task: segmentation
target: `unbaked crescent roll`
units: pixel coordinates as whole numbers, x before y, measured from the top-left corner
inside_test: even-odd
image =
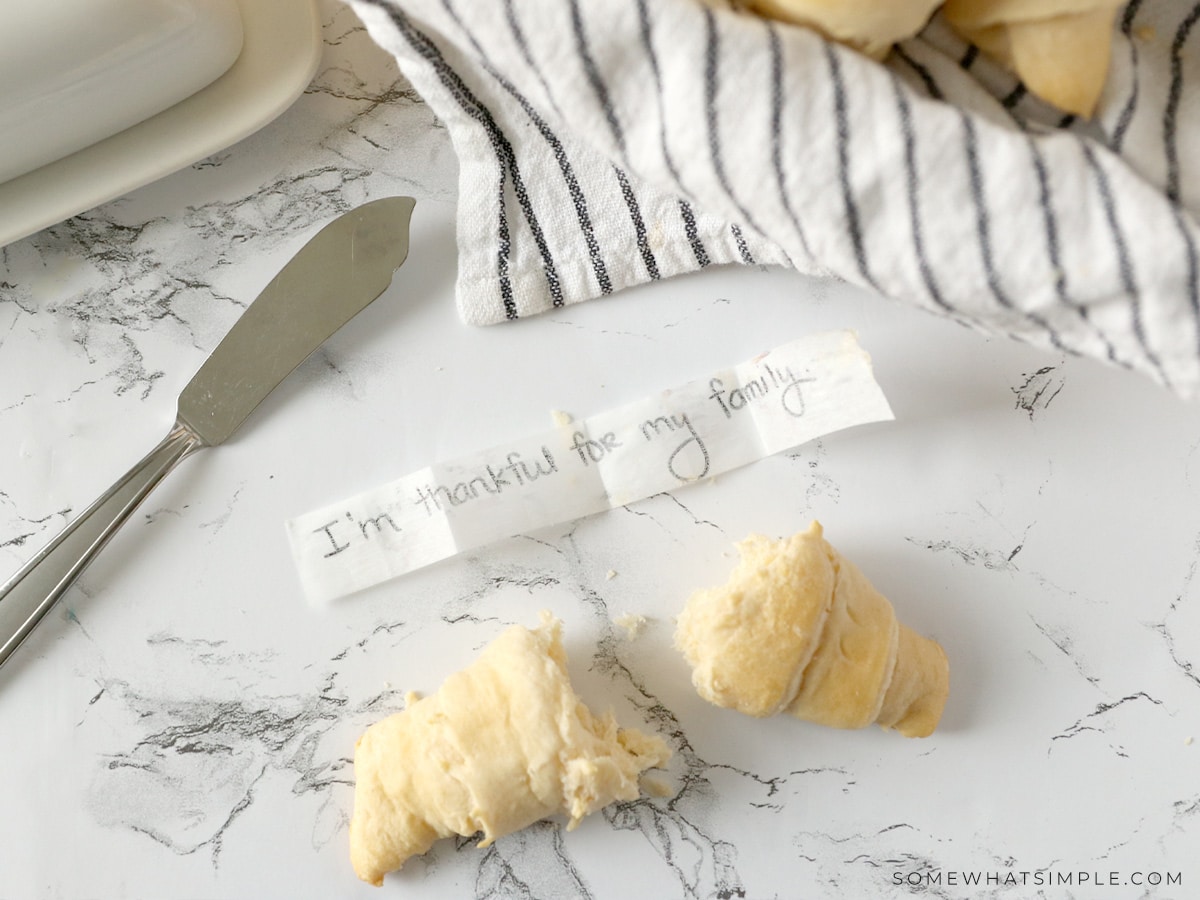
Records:
[[[360,879],[376,885],[411,857],[426,852],[438,838],[483,832],[481,847],[550,815],[566,812],[572,829],[583,817],[615,801],[635,799],[639,794],[638,778],[645,769],[664,764],[671,754],[661,738],[618,727],[612,716],[595,717],[574,692],[568,679],[560,622],[543,613],[542,625],[534,630],[515,625],[498,636],[468,668],[450,676],[434,694],[419,700],[411,696],[407,708],[369,727],[356,744],[354,813],[350,825],[351,862]]]
[[[725,585],[695,593],[677,619],[676,644],[693,669],[692,682],[702,697],[715,704],[760,717],[785,712],[808,721],[839,728],[861,728],[873,723],[911,737],[929,736],[939,723],[949,691],[949,665],[941,646],[898,623],[891,603],[871,585],[862,572],[825,541],[819,522],[806,531],[777,542],[755,534],[738,544],[741,558]]]

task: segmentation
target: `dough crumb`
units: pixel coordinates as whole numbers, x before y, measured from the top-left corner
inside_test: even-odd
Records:
[[[611,580],[615,578],[618,574],[615,570],[611,569],[606,572],[606,580]]]
[[[738,544],[741,557],[725,585],[695,593],[677,619],[675,644],[693,668],[692,681],[700,695],[713,704],[760,717],[785,712],[808,721],[839,728],[861,728],[874,723],[913,738],[931,735],[940,720],[949,691],[949,666],[941,646],[898,623],[891,603],[871,585],[867,578],[824,539],[821,525],[815,521],[807,531],[779,541],[753,534]]]
[[[642,783],[644,791],[650,796],[658,798],[664,798],[672,796],[675,792],[673,786],[662,780],[648,776],[643,778]]]
[[[564,427],[573,424],[574,420],[573,416],[569,413],[559,410],[551,410],[551,416],[552,420],[557,427]]]
[[[616,625],[624,629],[630,639],[635,639],[639,637],[647,625],[648,621],[647,617],[640,614],[630,613],[626,613],[617,617],[613,620]]]
[[[544,612],[539,628],[510,627],[489,644],[471,665],[447,678],[435,693],[420,699],[410,693],[407,708],[369,727],[356,743],[354,812],[350,824],[350,854],[355,873],[363,880],[379,887],[386,873],[399,869],[409,858],[427,852],[437,839],[482,833],[481,847],[556,813],[568,814],[570,830],[585,816],[619,800],[636,800],[643,771],[664,764],[672,754],[661,737],[619,727],[611,713],[598,717],[585,706],[569,683],[559,621]]]

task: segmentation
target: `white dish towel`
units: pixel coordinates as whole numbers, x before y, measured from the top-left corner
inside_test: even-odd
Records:
[[[369,29],[447,126],[460,163],[458,304],[465,321],[482,324],[518,318],[717,263],[777,264],[854,283],[982,329],[1142,372],[1186,396],[1200,381],[1200,42],[1200,4],[1190,0],[1134,0],[1118,15],[1110,79],[1094,122],[1075,121],[1041,103],[936,19],[919,37],[898,46],[883,66],[800,28],[773,22],[700,0],[348,0]]]

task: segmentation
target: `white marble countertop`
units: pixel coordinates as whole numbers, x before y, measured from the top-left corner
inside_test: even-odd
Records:
[[[510,325],[478,330],[459,323],[454,306],[454,162],[439,126],[344,7],[324,3],[326,57],[310,90],[280,118],[241,144],[134,194],[0,250],[0,575],[16,568],[167,431],[178,392],[245,305],[305,238],[341,209],[391,193],[417,196],[412,252],[389,291],[298,370],[227,445],[191,458],[163,485],[0,673],[0,898],[305,897],[1200,897],[1200,617],[1200,420],[1196,406],[1128,374],[1031,350],[838,286],[759,269],[711,271]],[[697,486],[475,551],[315,611],[303,601],[283,522],[423,466],[547,428],[551,409],[589,415],[705,374],[801,335],[836,327],[857,330],[897,420],[844,431]],[[553,819],[480,850],[475,840],[445,841],[375,890],[356,881],[347,854],[354,738],[401,704],[404,690],[431,691],[510,622],[533,624],[542,608],[564,619],[572,679],[588,704],[665,737],[675,756],[661,777],[671,794],[608,809],[569,833]],[[843,733],[791,720],[753,720],[703,703],[671,643],[672,619],[692,590],[722,580],[745,533],[789,534],[814,519],[894,603],[902,621],[942,642],[951,660],[952,696],[937,734],[917,741],[876,730]],[[632,640],[612,620],[625,612],[648,616],[648,629]]]

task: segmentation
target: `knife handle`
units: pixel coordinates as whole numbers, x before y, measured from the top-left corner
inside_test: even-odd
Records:
[[[205,444],[185,426],[177,422],[165,438],[149,453],[66,527],[0,588],[0,666],[4,663],[50,609],[69,588],[154,487],[185,457]]]

